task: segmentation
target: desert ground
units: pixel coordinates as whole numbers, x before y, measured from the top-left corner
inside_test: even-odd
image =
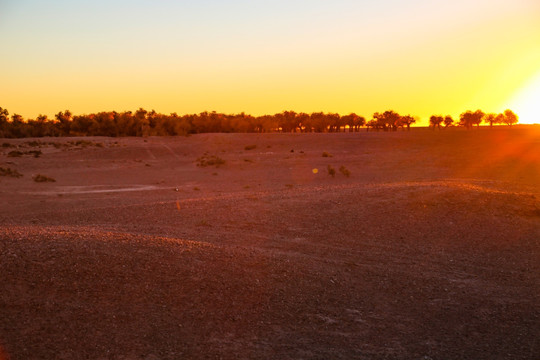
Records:
[[[540,359],[540,126],[517,126],[467,130],[462,129],[324,134],[202,134],[185,137],[0,139],[0,227],[0,359]],[[56,181],[37,182],[32,179],[39,174]]]

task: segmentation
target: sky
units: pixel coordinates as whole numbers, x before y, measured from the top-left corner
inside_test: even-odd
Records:
[[[391,110],[416,116],[424,123],[433,114],[459,116],[463,111],[481,109],[486,112],[500,112],[510,107],[521,117],[520,122],[540,122],[540,113],[532,103],[540,101],[540,0],[355,0],[231,0],[128,0],[0,0],[0,106],[30,119],[42,114],[50,116],[67,109],[77,114],[116,110],[154,109],[159,112],[184,114],[214,111],[228,113],[273,114],[282,111],[356,113],[370,119],[374,112]]]

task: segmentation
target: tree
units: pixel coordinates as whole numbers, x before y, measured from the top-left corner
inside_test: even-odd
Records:
[[[4,108],[0,107],[0,125],[7,122],[9,118],[9,113],[7,109],[2,109]]]
[[[353,125],[354,129],[356,132],[360,131],[360,127],[365,126],[366,122],[366,121],[365,117],[361,116],[358,116],[353,119]]]
[[[139,108],[135,113],[134,117],[137,125],[137,136],[148,136],[149,132],[149,123],[147,118],[146,117],[148,111],[142,108]]]
[[[512,110],[508,109],[507,108],[504,112],[504,123],[510,126],[517,123],[518,121],[518,117]]]
[[[365,123],[365,118],[357,115],[358,114],[352,113],[351,114],[341,117],[342,122],[345,127],[348,126],[349,128],[349,132],[355,132],[359,131],[360,126],[363,126]]]
[[[0,137],[6,137],[7,135],[7,130],[9,115],[9,113],[7,109],[2,109],[4,108],[0,107]]]
[[[485,123],[489,123],[490,127],[493,127],[493,124],[496,123],[497,123],[498,115],[494,113],[488,113],[487,115],[486,113],[483,119]]]
[[[416,122],[416,120],[413,116],[409,115],[404,115],[406,116],[402,116],[400,122],[407,127],[407,131],[410,131],[410,125]]]
[[[475,112],[468,110],[460,115],[460,121],[459,125],[464,126],[468,129],[471,129],[473,125],[477,125],[477,127],[478,127],[482,120],[485,114],[480,110],[476,110]]]
[[[312,127],[315,132],[323,132],[326,128],[327,124],[326,123],[326,117],[324,113],[322,112],[315,112],[310,115],[310,122],[309,120],[310,127]]]
[[[382,128],[385,132],[392,128],[392,131],[397,131],[397,129],[400,125],[401,116],[396,112],[392,110],[388,110],[381,114],[377,112],[373,114],[373,117],[376,121],[378,126]]]
[[[444,123],[445,127],[446,128],[453,125],[454,120],[453,119],[450,115],[446,115],[444,119]]]
[[[10,137],[20,138],[21,137],[25,137],[24,120],[22,116],[14,113],[11,117],[11,121],[10,128],[11,135]]]
[[[439,115],[433,115],[430,117],[429,124],[430,122],[430,127],[433,127],[434,130],[436,126],[440,131],[440,124],[444,121],[444,117]]]
[[[65,112],[60,112],[55,115],[55,117],[58,122],[57,126],[60,131],[62,135],[67,136],[70,134],[71,127],[72,115],[70,111],[69,110],[65,110]]]
[[[298,123],[298,127],[299,127],[301,132],[308,132],[312,130],[310,129],[308,129],[307,125],[309,124],[310,116],[309,114],[305,113],[302,112],[302,113],[297,114],[296,118]]]
[[[369,128],[371,128],[378,131],[379,129],[378,121],[375,119],[370,119],[366,124],[366,131],[369,132]]]
[[[296,128],[298,127],[298,122],[296,118],[296,112],[292,111],[284,111],[281,113],[275,115],[278,117],[279,121],[279,125],[282,129],[283,132],[296,132]]]

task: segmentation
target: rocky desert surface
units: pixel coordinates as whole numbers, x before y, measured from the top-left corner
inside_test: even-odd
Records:
[[[202,134],[186,137],[0,139],[0,359],[540,359],[540,126],[462,129],[316,134]]]

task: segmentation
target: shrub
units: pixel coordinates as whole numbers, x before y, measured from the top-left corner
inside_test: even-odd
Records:
[[[17,150],[13,150],[8,153],[8,157],[21,157],[23,154],[23,152]]]
[[[252,145],[248,145],[243,148],[246,150],[252,150],[256,148],[258,146],[254,144]]]
[[[330,165],[328,165],[327,168],[328,174],[333,177],[335,177],[336,172],[334,168]]]
[[[45,176],[45,175],[38,174],[34,176],[33,179],[36,182],[55,182],[57,181],[53,178]]]
[[[24,175],[20,174],[17,170],[14,170],[10,168],[4,168],[0,167],[0,176],[5,176],[19,178],[23,176]]]
[[[197,166],[201,167],[214,166],[218,167],[221,165],[225,164],[225,160],[217,156],[213,155],[203,155],[197,159]]]
[[[15,148],[16,146],[9,143],[5,143],[5,141],[2,145],[3,148],[8,148],[12,147],[10,148]]]
[[[43,153],[42,152],[41,150],[34,150],[22,152],[17,150],[13,150],[8,153],[8,157],[20,157],[24,155],[32,155],[36,158],[41,157],[39,156]]]
[[[341,166],[339,169],[340,172],[347,177],[349,177],[351,174],[349,170],[344,166]]]
[[[26,154],[31,155],[33,155],[35,158],[39,158],[41,156],[42,152],[41,150],[34,150],[26,152]]]
[[[323,152],[322,155],[322,157],[332,157],[332,155],[326,152]]]
[[[27,145],[31,147],[38,147],[42,145],[42,143],[38,141],[30,141],[25,143],[27,144]]]

